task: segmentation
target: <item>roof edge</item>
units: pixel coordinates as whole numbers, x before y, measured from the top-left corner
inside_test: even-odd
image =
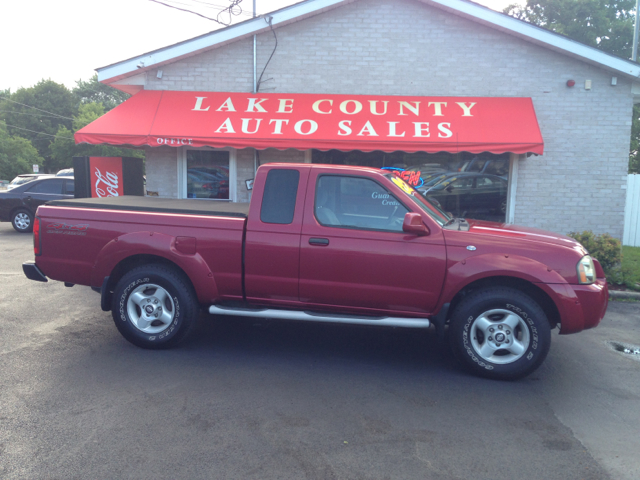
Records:
[[[220,47],[231,42],[270,30],[265,17],[272,17],[272,26],[280,26],[299,21],[356,0],[307,0],[270,13],[169,46],[97,69],[99,82],[111,84],[123,79],[202,52],[215,47]],[[417,0],[422,3],[498,30],[524,40],[603,68],[632,79],[640,79],[640,64],[607,53],[564,36],[467,0]],[[115,87],[122,89],[122,85]]]
[[[566,54],[584,61],[604,67],[626,76],[636,79],[640,77],[640,64],[618,57],[551,31],[467,0],[418,0],[423,3],[458,15],[468,19],[497,29],[530,42],[546,47],[558,52]]]
[[[234,41],[270,30],[269,24],[265,21],[265,17],[271,17],[271,23],[274,27],[286,25],[354,1],[356,0],[307,0],[272,12],[270,12],[256,17],[179,43],[133,57],[129,59],[96,69],[98,76],[98,80],[102,83],[110,84],[126,77],[146,71],[183,58],[195,55],[210,48],[219,47]]]

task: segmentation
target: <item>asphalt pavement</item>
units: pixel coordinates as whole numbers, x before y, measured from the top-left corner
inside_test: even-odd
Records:
[[[20,263],[33,259],[31,235],[17,234],[8,223],[0,223],[0,479],[240,479],[488,479],[634,480],[640,478],[640,356],[617,351],[610,344],[640,345],[640,303],[613,302],[599,328],[565,337],[554,333],[550,356],[537,372],[518,382],[500,382],[474,378],[458,368],[447,348],[439,345],[434,331],[287,323],[211,316],[203,313],[193,335],[178,348],[167,351],[147,351],[132,346],[119,335],[109,313],[100,311],[98,295],[86,287],[65,288],[60,282],[38,283],[24,278]]]

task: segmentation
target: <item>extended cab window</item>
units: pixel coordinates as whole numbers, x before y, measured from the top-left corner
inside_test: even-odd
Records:
[[[269,170],[266,181],[261,208],[261,221],[265,223],[282,224],[291,224],[293,220],[300,174],[298,170],[280,169]]]
[[[405,215],[408,211],[397,199],[378,183],[370,179],[360,177],[324,175],[318,179],[316,190],[315,215],[320,224],[327,226],[347,227],[374,230],[382,230],[398,232],[402,232],[402,225]]]

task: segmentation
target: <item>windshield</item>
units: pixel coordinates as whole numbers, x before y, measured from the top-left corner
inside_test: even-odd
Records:
[[[384,175],[398,186],[406,196],[411,197],[414,203],[416,204],[441,226],[443,226],[453,218],[434,204],[430,202],[416,190],[399,177],[393,174]]]
[[[25,183],[29,182],[35,179],[37,177],[31,177],[33,176],[26,177],[18,176],[11,181],[9,185],[14,186],[21,185]]]

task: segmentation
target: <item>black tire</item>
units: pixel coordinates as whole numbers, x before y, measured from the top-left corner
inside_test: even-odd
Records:
[[[19,209],[12,213],[12,225],[15,230],[20,233],[29,233],[33,231],[33,226],[34,218],[32,214],[28,210],[24,209]]]
[[[199,308],[196,295],[188,280],[182,272],[169,266],[154,264],[135,268],[124,275],[116,285],[112,301],[112,315],[117,328],[128,341],[139,347],[149,349],[163,349],[173,347],[186,337],[197,319]]]
[[[469,294],[455,309],[451,318],[449,333],[449,340],[455,357],[474,374],[489,378],[503,380],[514,380],[527,376],[540,366],[548,354],[551,340],[551,330],[549,322],[541,307],[529,296],[518,290],[505,287],[489,287]]]

